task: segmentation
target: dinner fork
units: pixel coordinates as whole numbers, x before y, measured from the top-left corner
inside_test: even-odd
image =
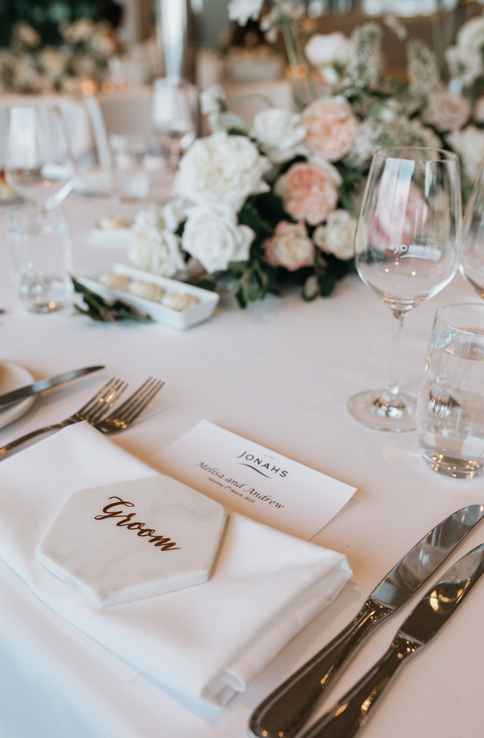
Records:
[[[0,448],[0,460],[3,460],[19,449],[25,444],[39,436],[56,431],[73,424],[84,421],[87,421],[93,424],[100,421],[109,411],[116,400],[127,387],[128,384],[116,378],[112,378],[84,405],[77,411],[67,418],[59,422],[32,431],[12,441]]]
[[[165,382],[154,378],[150,377],[129,397],[117,408],[112,411],[111,414],[99,421],[91,421],[95,428],[101,432],[107,434],[113,434],[126,430],[143,411],[164,386]]]

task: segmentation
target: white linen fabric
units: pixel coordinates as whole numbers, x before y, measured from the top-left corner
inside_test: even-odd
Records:
[[[238,693],[246,690],[248,682],[272,660],[285,644],[334,599],[352,574],[344,556],[233,514],[229,520],[223,545],[210,581],[201,586],[105,610],[90,606],[75,589],[51,575],[35,558],[35,551],[49,526],[69,497],[76,491],[95,486],[152,476],[154,471],[132,457],[87,425],[83,424],[69,428],[1,463],[0,468],[0,557],[24,579],[39,598],[73,624],[190,706],[225,705]]]

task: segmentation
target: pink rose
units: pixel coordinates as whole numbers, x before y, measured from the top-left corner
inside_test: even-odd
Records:
[[[315,248],[313,243],[308,236],[305,225],[301,223],[297,224],[290,223],[286,221],[282,221],[278,223],[272,239],[267,240],[264,244],[265,261],[270,265],[283,267],[289,271],[294,271],[307,266],[312,266],[314,262],[315,252]]]
[[[303,113],[303,122],[306,132],[306,143],[313,153],[329,161],[337,161],[344,157],[351,149],[356,136],[358,125],[357,121],[348,102],[343,97],[329,97],[313,102]]]
[[[460,130],[465,124],[470,116],[471,110],[469,103],[463,96],[447,91],[439,91],[431,95],[424,115],[424,120],[434,126],[441,131],[453,131]]]
[[[322,161],[318,166],[301,162],[294,165],[277,181],[276,192],[282,196],[285,210],[296,220],[306,220],[310,225],[315,225],[325,220],[330,212],[335,209],[338,198],[338,186],[340,182],[340,177],[336,169],[331,165]]]

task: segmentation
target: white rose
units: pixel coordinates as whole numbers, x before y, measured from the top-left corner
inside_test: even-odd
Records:
[[[257,20],[262,9],[263,0],[230,0],[228,11],[230,20],[236,21],[241,25],[246,25],[249,19]]]
[[[248,226],[238,225],[236,211],[228,206],[224,205],[202,206],[193,209],[190,213],[183,234],[183,249],[200,262],[206,271],[210,273],[227,269],[231,262],[244,261],[248,260],[250,252],[250,246],[254,238],[254,232]]]
[[[313,235],[313,238],[316,244],[322,251],[332,254],[342,260],[347,260],[353,257],[354,251],[353,243],[356,226],[356,222],[346,210],[338,209],[329,214],[326,224],[317,228]]]
[[[353,50],[353,46],[351,40],[341,33],[336,32],[329,34],[318,34],[312,37],[305,47],[306,56],[315,67],[323,67],[327,65],[336,65],[344,67],[349,63]]]
[[[73,64],[75,71],[78,75],[88,77],[95,74],[97,67],[96,60],[92,57],[85,54],[74,57]]]
[[[467,51],[472,50],[480,52],[484,45],[484,17],[476,17],[470,20],[461,27],[457,35],[457,44],[462,50]]]
[[[99,55],[103,57],[108,57],[112,55],[116,50],[116,46],[114,40],[106,32],[100,31],[95,33],[93,37],[90,40],[90,44],[93,50]]]
[[[159,209],[154,208],[149,210],[142,211],[137,215],[132,229],[133,243],[129,251],[129,259],[137,268],[167,277],[172,277],[185,268],[180,239],[167,227],[162,214]]]
[[[66,61],[64,54],[54,48],[46,47],[39,55],[39,61],[41,66],[48,76],[53,79],[56,79],[60,77],[65,73]]]
[[[161,216],[163,219],[165,227],[171,232],[175,232],[183,221],[186,220],[189,211],[191,207],[189,203],[184,199],[175,197],[171,199],[162,206],[161,211]]]
[[[67,26],[63,30],[63,35],[66,40],[73,43],[79,43],[88,41],[94,32],[94,24],[90,21],[86,19],[81,19]]]
[[[278,163],[285,162],[292,158],[298,153],[304,153],[301,144],[305,136],[305,131],[300,115],[283,110],[274,109],[262,110],[256,114],[253,122],[252,135],[258,142],[264,151],[273,162]]]
[[[453,81],[457,81],[465,87],[471,85],[481,73],[482,65],[480,53],[471,49],[463,49],[457,46],[447,48],[445,54],[451,77]]]
[[[484,132],[473,126],[468,126],[466,129],[455,132],[448,136],[448,140],[452,146],[462,158],[465,172],[472,181],[477,177],[484,158]]]
[[[220,203],[229,205],[236,210],[240,209],[249,195],[268,191],[268,186],[263,179],[264,175],[270,168],[269,160],[259,154],[257,147],[247,137],[231,135],[220,131],[206,138],[197,140],[182,158],[175,182],[175,193],[191,200],[197,204],[215,204]]]
[[[200,104],[202,113],[209,115],[218,113],[226,108],[226,95],[224,89],[219,85],[213,85],[200,93]]]
[[[39,34],[29,25],[25,23],[18,23],[15,28],[15,35],[18,41],[27,46],[31,47],[35,47],[39,45],[41,39]]]
[[[29,56],[25,55],[17,58],[12,69],[14,74],[13,85],[14,89],[18,91],[34,91],[40,88],[40,77]]]

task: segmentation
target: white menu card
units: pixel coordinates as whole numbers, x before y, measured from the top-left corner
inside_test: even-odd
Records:
[[[278,529],[307,540],[313,537],[333,518],[352,496],[356,489],[224,429],[206,420],[202,420],[185,435],[161,451],[161,462],[164,472],[170,475],[223,504],[227,509],[235,511]]]

